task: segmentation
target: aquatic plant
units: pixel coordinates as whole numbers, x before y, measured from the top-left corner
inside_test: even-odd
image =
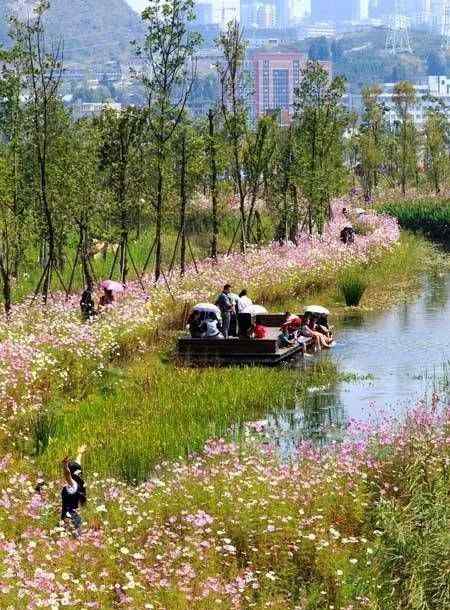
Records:
[[[437,198],[417,198],[410,199],[397,200],[380,205],[380,210],[397,218],[402,227],[415,231],[420,231],[433,238],[441,240],[448,243],[450,239],[450,203],[448,198],[437,199]]]
[[[344,299],[347,306],[358,306],[366,289],[368,284],[367,280],[364,276],[364,271],[357,268],[351,268],[343,272],[338,281],[338,289]]]
[[[246,287],[256,302],[270,304],[289,294],[299,299],[315,287],[334,283],[337,272],[349,266],[378,260],[398,242],[399,230],[396,221],[386,215],[366,214],[367,235],[356,237],[355,244],[348,246],[341,243],[339,235],[347,220],[339,214],[345,202],[335,203],[333,221],[326,226],[322,237],[299,235],[298,246],[273,244],[265,248],[250,250],[245,258],[236,254],[221,258],[217,264],[208,259],[189,268],[184,277],[172,276],[169,291],[164,279],[155,286],[149,277],[143,279],[145,292],[138,281],[129,283],[124,294],[113,306],[106,309],[90,323],[83,323],[79,315],[79,297],[75,295],[66,300],[65,295],[55,294],[46,307],[30,298],[14,308],[10,318],[0,318],[0,434],[11,436],[10,419],[16,420],[18,440],[30,432],[20,425],[21,417],[38,410],[50,399],[62,395],[75,398],[84,396],[114,359],[130,355],[134,357],[146,351],[159,332],[168,327],[182,328],[189,307],[196,302],[213,300],[225,281],[231,282],[236,289]]]

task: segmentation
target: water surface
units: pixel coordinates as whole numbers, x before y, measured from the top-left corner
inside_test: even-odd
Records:
[[[384,312],[365,313],[346,317],[339,324],[336,347],[332,351],[330,357],[338,363],[340,370],[356,375],[356,381],[343,382],[328,388],[313,388],[306,399],[292,409],[270,413],[267,418],[268,436],[287,452],[303,438],[311,438],[321,442],[337,437],[351,418],[366,419],[378,409],[400,413],[414,402],[436,391],[448,397],[448,377],[450,373],[450,271],[437,275],[426,276],[419,296],[409,302],[398,305]]]

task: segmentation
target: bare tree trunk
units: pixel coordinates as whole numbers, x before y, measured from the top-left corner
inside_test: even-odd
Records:
[[[292,184],[291,187],[291,194],[293,205],[293,209],[292,220],[290,224],[290,231],[289,238],[291,242],[297,244],[297,236],[299,224],[299,207],[297,187]]]
[[[159,156],[158,161],[157,198],[156,207],[155,245],[155,282],[157,282],[161,276],[162,264],[162,216],[163,194],[163,177],[162,160]]]
[[[212,230],[211,253],[211,258],[217,262],[218,254],[218,237],[219,233],[218,212],[217,178],[217,169],[214,127],[214,115],[212,110],[210,109],[208,114],[209,124],[209,134],[210,144],[209,149],[210,171],[210,186],[212,205]]]
[[[181,238],[180,253],[180,274],[184,276],[186,269],[186,218],[187,196],[187,188],[186,179],[187,167],[186,144],[186,134],[184,130],[181,137],[181,161],[180,196],[180,234]]]
[[[8,263],[4,259],[3,255],[0,255],[0,273],[2,277],[2,288],[5,312],[8,317],[11,311],[12,302],[11,295],[11,280]]]

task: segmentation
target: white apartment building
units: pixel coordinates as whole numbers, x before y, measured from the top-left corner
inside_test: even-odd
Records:
[[[450,79],[442,75],[440,76],[429,76],[425,82],[415,85],[416,97],[417,101],[411,113],[414,123],[419,129],[424,127],[427,115],[427,111],[430,107],[430,97],[439,99],[447,106],[447,110],[450,119]],[[398,119],[398,117],[393,100],[393,95],[395,83],[384,83],[383,90],[380,99],[387,108],[387,120],[392,127]]]

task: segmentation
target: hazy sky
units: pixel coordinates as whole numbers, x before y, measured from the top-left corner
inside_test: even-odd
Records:
[[[148,4],[148,0],[127,0],[128,2],[132,7],[133,8],[138,11],[142,11]]]

